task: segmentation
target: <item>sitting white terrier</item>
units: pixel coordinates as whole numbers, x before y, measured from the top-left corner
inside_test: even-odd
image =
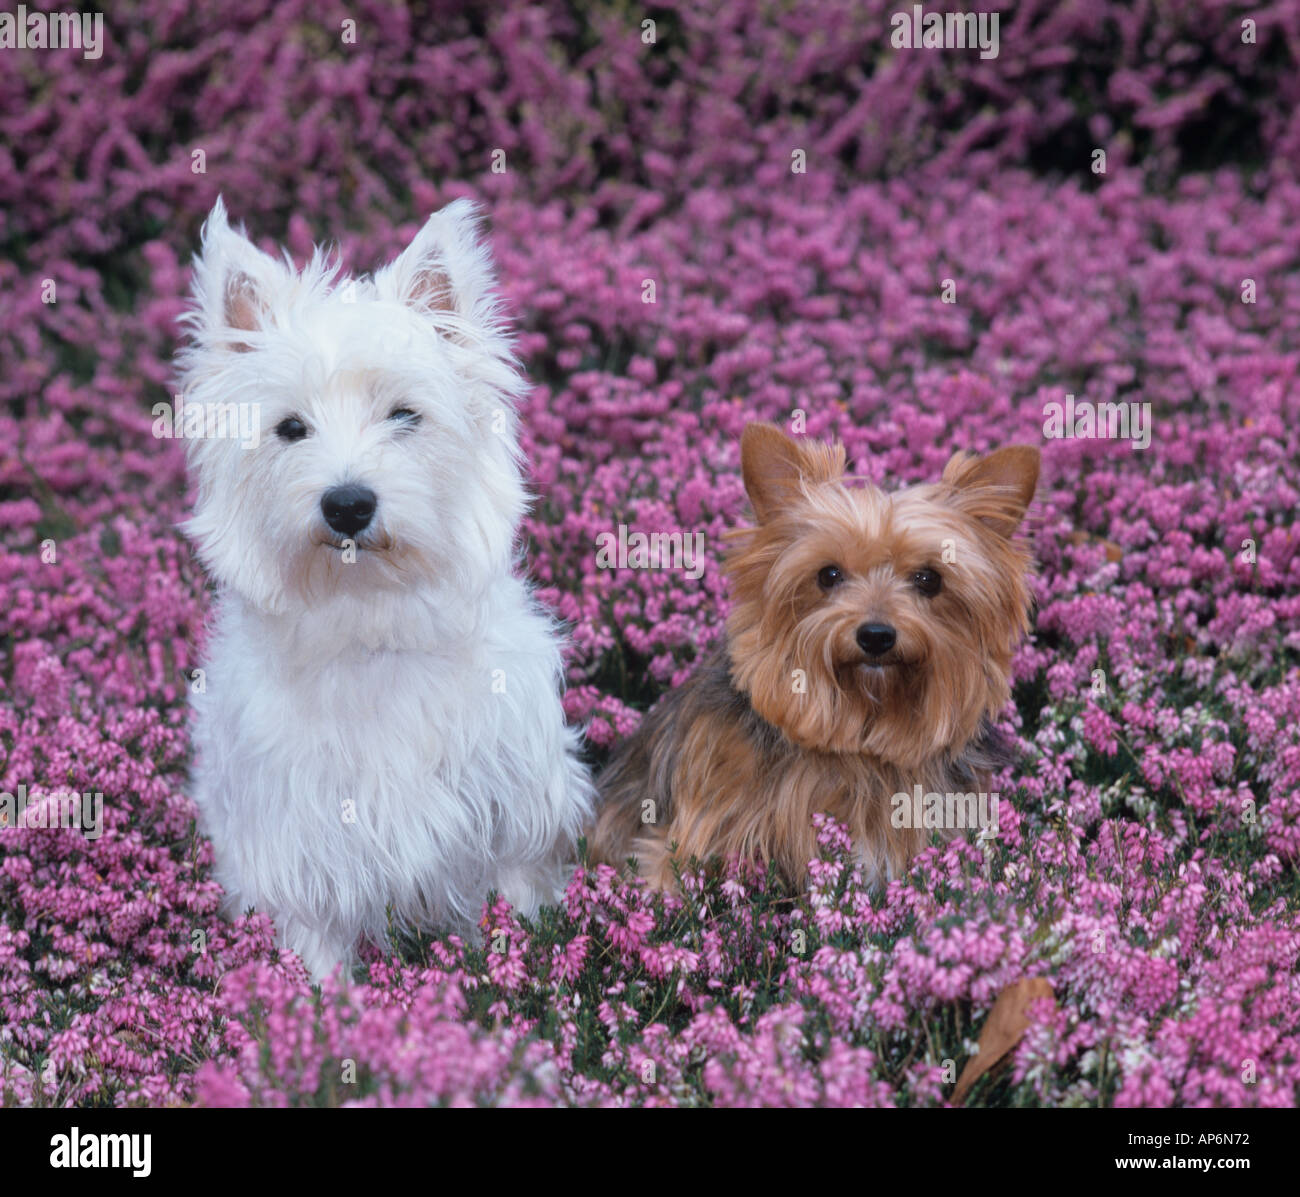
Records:
[[[497,312],[491,261],[478,240],[474,207],[461,199],[430,218],[408,249],[372,278],[345,279],[320,249],[302,272],[263,253],[229,225],[220,200],[205,225],[179,379],[187,412],[206,411],[206,431],[186,442],[198,503],[185,529],[221,590],[204,668],[194,684],[195,799],[232,916],[253,907],[272,916],[283,944],[298,953],[315,979],[351,962],[358,938],[382,939],[391,923],[471,930],[491,888],[529,915],[561,894],[570,850],[590,812],[592,792],[559,700],[561,659],[558,635],[513,570],[515,537],[526,504],[514,407],[524,387]],[[239,404],[261,437],[212,436],[212,413]]]

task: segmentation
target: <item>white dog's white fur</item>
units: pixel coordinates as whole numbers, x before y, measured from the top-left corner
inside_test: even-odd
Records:
[[[254,448],[234,438],[191,439],[186,444],[198,502],[186,529],[220,591],[201,688],[194,695],[194,795],[232,915],[253,907],[273,917],[283,944],[297,952],[316,979],[351,961],[359,937],[383,938],[391,915],[402,925],[473,927],[490,888],[528,915],[560,895],[572,846],[591,810],[591,787],[560,705],[561,659],[557,633],[514,572],[516,532],[526,504],[514,412],[523,385],[497,312],[492,269],[470,203],[458,200],[430,218],[408,249],[372,278],[346,279],[321,249],[302,272],[261,252],[229,224],[220,200],[205,225],[179,378],[187,404],[254,404],[262,432]],[[322,495],[343,485],[367,487],[377,499],[372,522],[348,542],[322,515]]]

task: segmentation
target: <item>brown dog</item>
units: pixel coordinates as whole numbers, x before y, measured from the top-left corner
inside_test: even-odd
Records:
[[[811,816],[825,810],[847,826],[871,882],[898,874],[934,831],[953,833],[942,817],[916,825],[911,794],[967,796],[984,789],[999,759],[990,721],[1008,701],[1010,661],[1030,622],[1029,551],[1014,537],[1033,495],[1039,472],[1038,449],[1013,445],[980,458],[958,452],[937,482],[892,493],[845,485],[843,446],[793,440],[770,424],[753,424],[742,435],[743,476],[757,525],[739,532],[725,564],[734,595],[725,643],[685,685],[665,696],[616,750],[599,781],[602,805],[587,839],[594,859],[619,866],[634,857],[641,874],[660,889],[673,886],[673,866],[718,856],[770,862],[790,881],[801,885],[818,848]]]

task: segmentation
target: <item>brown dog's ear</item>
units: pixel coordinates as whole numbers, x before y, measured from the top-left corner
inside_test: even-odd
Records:
[[[845,452],[841,444],[829,445],[816,441],[796,441],[771,423],[752,423],[744,429],[741,441],[742,471],[745,488],[759,523],[766,522],[801,494],[805,485],[837,481],[842,477],[845,465]]]
[[[981,458],[962,452],[955,453],[943,471],[942,482],[952,489],[954,503],[970,516],[979,520],[1004,537],[1011,537],[1021,524],[1035,492],[1040,468],[1040,452],[1038,448],[1024,445],[1013,445],[996,450]]]

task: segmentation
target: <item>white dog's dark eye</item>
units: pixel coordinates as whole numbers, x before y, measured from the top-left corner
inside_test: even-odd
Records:
[[[942,584],[941,575],[936,571],[928,569],[923,569],[914,572],[911,577],[912,583],[920,593],[928,597],[932,597],[940,591]]]
[[[296,441],[306,437],[308,430],[306,424],[296,416],[289,416],[278,423],[275,429],[276,435],[284,441]]]
[[[838,565],[827,565],[820,570],[817,577],[818,585],[825,590],[830,590],[844,581],[844,573]]]
[[[390,412],[387,418],[391,421],[399,421],[407,424],[413,426],[419,423],[421,418],[419,414],[410,408],[400,407]]]

